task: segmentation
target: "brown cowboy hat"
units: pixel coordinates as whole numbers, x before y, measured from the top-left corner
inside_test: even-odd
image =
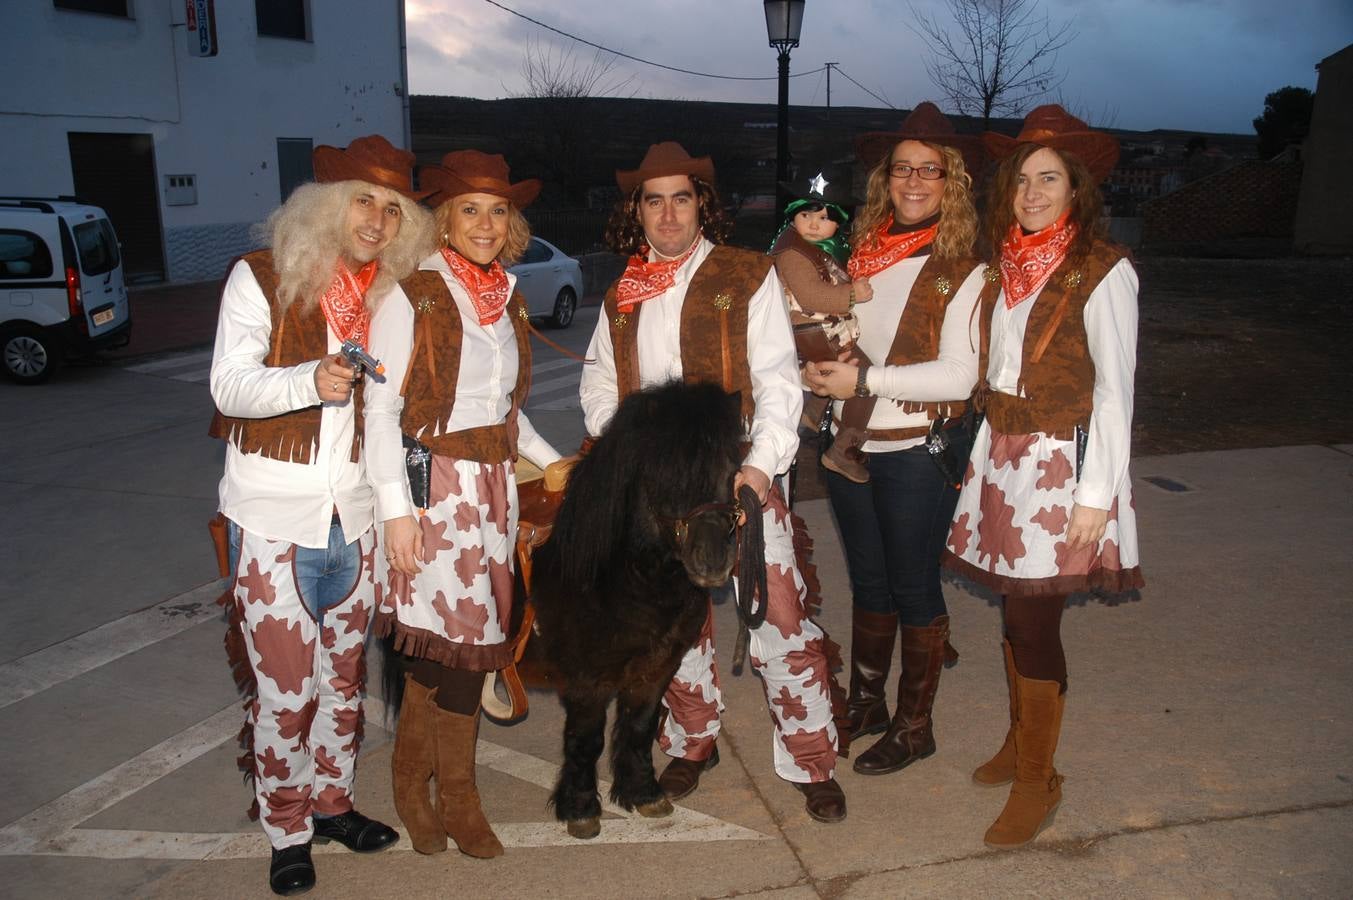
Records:
[[[324,145],[316,146],[312,152],[312,163],[315,181],[319,183],[329,183],[352,180],[361,181],[392,189],[414,200],[421,199],[424,193],[412,190],[412,171],[415,160],[414,154],[396,147],[381,135],[370,135],[355,139],[345,148]]]
[[[715,177],[715,169],[709,156],[694,158],[677,142],[668,141],[651,145],[639,167],[634,170],[616,170],[616,179],[622,194],[626,196],[648,179],[674,175],[697,176],[707,183],[713,184]]]
[[[925,101],[916,106],[903,121],[897,132],[870,132],[858,136],[855,141],[856,156],[871,171],[900,141],[911,140],[951,147],[960,151],[969,174],[975,177],[982,160],[982,141],[977,135],[958,135],[950,121],[933,102]]]
[[[475,150],[458,150],[445,155],[439,165],[420,167],[419,172],[421,186],[429,193],[429,201],[435,208],[461,194],[482,193],[505,198],[519,211],[536,199],[542,187],[541,179],[528,179],[514,183],[509,182],[510,169],[503,156],[499,154],[488,154]]]
[[[1032,143],[1072,154],[1085,164],[1096,181],[1104,181],[1117,162],[1120,150],[1118,140],[1103,132],[1091,130],[1086,123],[1065,111],[1060,105],[1050,104],[1038,107],[1029,113],[1016,137],[990,132],[983,135],[983,141],[988,152],[997,159],[1003,159],[1013,155],[1021,144]]]

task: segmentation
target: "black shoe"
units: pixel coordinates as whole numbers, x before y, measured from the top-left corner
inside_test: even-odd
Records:
[[[308,843],[272,850],[269,884],[273,892],[280,895],[295,895],[309,891],[315,884],[316,879],[314,866],[311,857],[311,845]]]
[[[319,843],[325,843],[334,839],[354,852],[367,853],[381,851],[399,840],[398,833],[384,824],[366,817],[354,809],[341,815],[324,818],[314,817],[314,840]]]

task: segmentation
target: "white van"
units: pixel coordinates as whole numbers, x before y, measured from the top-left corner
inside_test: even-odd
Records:
[[[19,383],[36,384],[46,380],[67,358],[126,345],[130,339],[131,317],[116,233],[103,210],[71,198],[0,197],[0,363],[8,376]]]

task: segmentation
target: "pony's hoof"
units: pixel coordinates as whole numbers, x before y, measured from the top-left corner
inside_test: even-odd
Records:
[[[601,830],[600,817],[592,817],[584,819],[567,820],[567,834],[576,839],[591,839],[597,837]]]
[[[665,796],[661,796],[653,801],[636,805],[634,810],[641,816],[647,818],[660,818],[670,816],[674,810],[672,803]]]

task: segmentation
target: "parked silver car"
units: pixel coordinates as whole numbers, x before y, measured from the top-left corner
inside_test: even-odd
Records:
[[[583,293],[583,281],[579,262],[565,254],[549,242],[537,237],[532,237],[522,259],[507,270],[517,278],[517,288],[525,295],[530,315],[547,318],[555,328],[565,328],[572,322],[579,299]]]

